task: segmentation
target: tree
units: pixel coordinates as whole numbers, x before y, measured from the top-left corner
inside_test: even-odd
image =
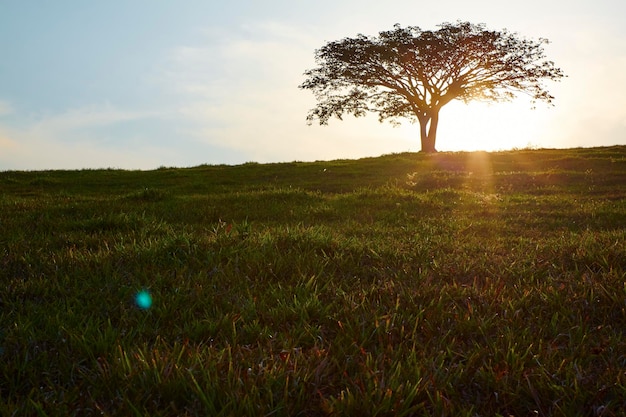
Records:
[[[313,91],[318,102],[316,107],[309,112],[307,119],[310,125],[315,119],[324,126],[333,115],[341,120],[344,113],[359,117],[371,112],[377,113],[380,122],[387,120],[397,125],[402,118],[420,123],[421,148],[423,152],[436,152],[435,145],[440,108],[455,99],[469,102],[473,100],[494,101],[509,101],[519,93],[531,95],[533,105],[538,99],[551,104],[553,98],[543,86],[544,79],[557,81],[565,75],[552,62],[545,59],[543,44],[549,43],[546,39],[528,40],[506,30],[498,31],[487,30],[485,25],[466,22],[442,23],[437,31],[424,31],[415,26],[403,27],[395,25],[393,30],[380,32],[376,38],[360,34],[354,37],[328,43],[314,53],[318,67],[304,72],[308,79],[298,87]]]

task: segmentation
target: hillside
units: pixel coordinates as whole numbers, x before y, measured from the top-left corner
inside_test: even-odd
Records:
[[[107,170],[0,172],[0,415],[514,415],[624,415],[626,408],[626,145],[603,148],[517,151],[490,153],[397,154],[354,160],[166,168],[150,171]]]

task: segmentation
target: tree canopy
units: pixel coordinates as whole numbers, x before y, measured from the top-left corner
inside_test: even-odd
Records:
[[[539,100],[551,103],[554,97],[544,87],[544,80],[556,81],[564,76],[562,71],[546,58],[543,47],[548,41],[544,39],[534,40],[523,38],[506,30],[490,31],[483,24],[473,24],[469,22],[442,23],[436,31],[423,30],[416,26],[402,27],[396,24],[392,30],[380,32],[375,38],[359,34],[355,37],[329,42],[314,53],[318,67],[305,72],[307,78],[299,88],[311,90],[316,96],[317,106],[308,113],[307,120],[311,123],[316,120],[324,126],[333,116],[341,120],[344,113],[359,117],[369,112],[377,113],[380,122],[387,120],[396,125],[403,118],[420,124],[421,145],[424,152],[436,152],[435,145],[440,108],[454,99],[470,102],[474,100],[493,101],[509,101],[519,93],[529,94],[533,103]]]

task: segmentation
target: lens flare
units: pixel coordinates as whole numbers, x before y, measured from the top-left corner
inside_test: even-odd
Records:
[[[146,291],[142,289],[135,297],[135,301],[137,306],[142,309],[148,309],[151,307],[152,303],[152,298],[150,294]]]

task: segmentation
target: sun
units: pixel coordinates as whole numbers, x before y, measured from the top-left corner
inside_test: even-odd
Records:
[[[518,99],[512,102],[494,103],[475,102],[468,104],[454,101],[443,107],[440,112],[436,146],[439,151],[492,151],[541,146],[538,142],[545,124],[545,109],[540,108],[532,109],[528,99]]]

